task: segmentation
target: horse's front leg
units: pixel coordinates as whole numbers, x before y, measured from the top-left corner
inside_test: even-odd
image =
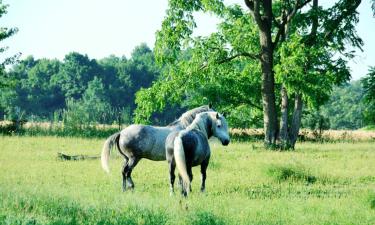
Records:
[[[202,161],[201,168],[201,192],[205,192],[205,188],[206,174],[207,166],[208,168],[209,159],[205,160],[203,163]]]

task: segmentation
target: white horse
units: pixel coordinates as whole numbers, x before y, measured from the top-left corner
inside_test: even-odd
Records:
[[[221,142],[225,146],[229,144],[230,140],[227,121],[223,116],[216,112],[204,112],[197,114],[194,120],[186,129],[170,133],[167,138],[166,143],[166,157],[169,164],[170,180],[170,187],[171,195],[174,191],[174,187],[175,176],[174,172],[176,165],[179,173],[179,178],[182,189],[182,194],[186,197],[191,188],[190,184],[193,178],[192,167],[201,165],[201,173],[202,177],[201,184],[201,191],[205,191],[206,170],[208,166],[211,152],[208,140],[211,136],[217,137]]]
[[[150,126],[144,125],[138,125],[134,124],[127,127],[120,132],[115,133],[106,140],[103,147],[101,157],[101,163],[104,170],[109,172],[109,162],[110,150],[115,143],[120,153],[124,158],[124,165],[122,171],[123,180],[122,187],[124,192],[127,188],[135,188],[131,176],[132,171],[139,161],[143,158],[149,159],[155,161],[162,161],[166,159],[165,152],[165,142],[166,138],[171,132],[180,130],[186,128],[195,118],[196,114],[207,111],[214,111],[208,106],[200,106],[202,107],[195,108],[186,112],[177,120],[165,127]]]

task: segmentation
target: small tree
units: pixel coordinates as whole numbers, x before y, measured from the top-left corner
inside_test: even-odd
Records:
[[[364,89],[364,99],[363,99],[367,106],[366,109],[364,113],[365,122],[369,125],[375,125],[375,67],[370,67],[369,71],[366,77],[364,77],[361,81],[362,85]]]
[[[102,81],[98,78],[94,76],[94,79],[88,83],[88,89],[84,92],[82,100],[81,99],[82,106],[87,115],[88,121],[86,122],[93,123],[104,123],[108,121],[112,115],[110,115],[110,111],[111,107],[108,100]]]
[[[88,83],[88,88],[84,93],[82,99],[76,100],[72,99],[68,99],[66,103],[67,107],[63,112],[63,118],[64,126],[71,130],[80,130],[92,127],[94,125],[107,122],[109,119],[113,119],[112,111],[113,111],[110,105],[107,100],[102,82],[99,78],[95,77],[93,80]]]

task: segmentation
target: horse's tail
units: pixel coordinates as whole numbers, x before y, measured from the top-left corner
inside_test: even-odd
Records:
[[[109,137],[105,142],[102,150],[101,157],[101,164],[103,169],[108,173],[109,173],[109,162],[110,152],[114,144],[118,143],[120,135],[120,132],[117,132]]]
[[[186,163],[185,153],[182,140],[180,136],[181,135],[177,135],[174,141],[174,156],[177,168],[180,175],[182,179],[183,183],[182,185],[183,185],[184,190],[188,193],[190,189],[190,180],[189,176],[187,172],[187,168]]]

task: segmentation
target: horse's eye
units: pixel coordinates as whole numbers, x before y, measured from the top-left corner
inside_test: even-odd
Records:
[[[222,125],[217,125],[218,128],[222,127],[220,126]]]

